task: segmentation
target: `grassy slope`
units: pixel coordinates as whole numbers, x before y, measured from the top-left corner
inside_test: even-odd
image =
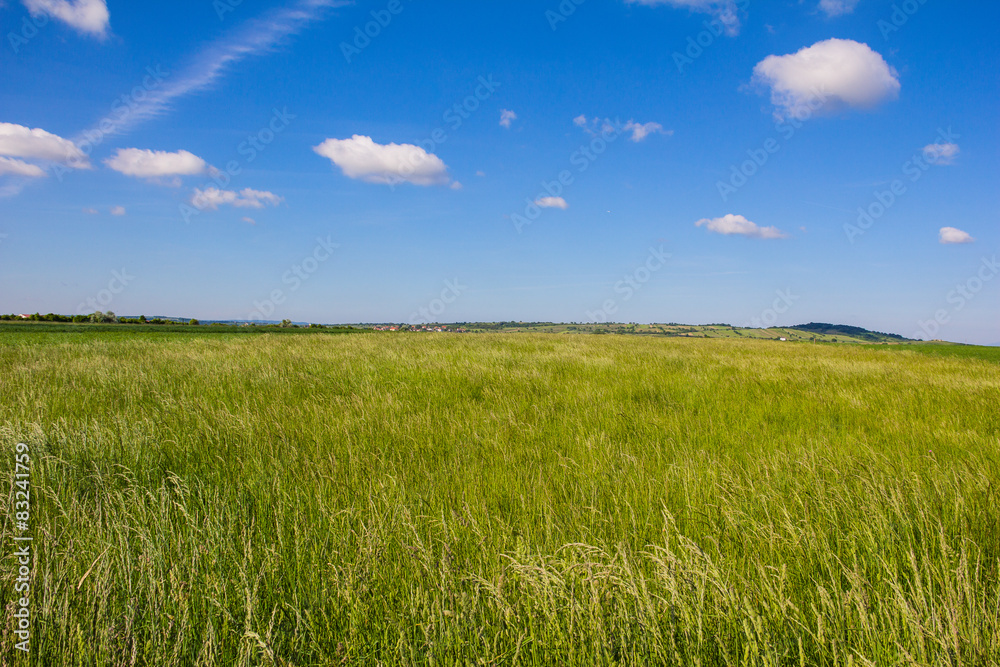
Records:
[[[96,331],[70,336],[0,332],[0,474],[10,487],[14,442],[27,441],[34,452],[35,645],[41,664],[145,664],[460,664],[482,658],[486,664],[986,664],[1000,660],[1000,545],[995,491],[1000,443],[1000,379],[995,362],[873,347],[792,345],[769,342],[540,335],[427,336],[119,335]],[[0,540],[10,545],[8,512],[0,520]],[[2,647],[12,646],[9,617],[2,630]],[[1,575],[8,581],[14,561],[6,557]],[[8,605],[12,587],[2,586],[0,605]]]
[[[553,324],[527,323],[519,326],[505,327],[499,330],[505,333],[567,333],[571,334],[612,333],[670,337],[778,340],[782,338],[796,342],[854,343],[869,344],[874,341],[864,337],[840,333],[820,333],[791,328],[779,328],[761,329],[708,325],[632,324]],[[481,325],[470,324],[466,325],[470,331],[483,332]],[[900,342],[885,336],[885,342],[896,344]],[[495,326],[486,331],[496,331]]]

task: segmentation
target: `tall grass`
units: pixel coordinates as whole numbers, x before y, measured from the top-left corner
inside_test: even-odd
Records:
[[[1000,663],[1000,524],[996,493],[1000,444],[1000,367],[995,362],[874,349],[736,341],[528,335],[422,336],[207,336],[172,334],[143,339],[92,334],[71,338],[0,334],[0,475],[11,488],[14,442],[30,443],[34,459],[33,659],[45,665],[549,665],[990,665]],[[1,588],[3,664],[13,664],[12,584]],[[0,520],[2,544],[12,543],[9,511]],[[5,556],[1,575],[9,582],[15,561]]]

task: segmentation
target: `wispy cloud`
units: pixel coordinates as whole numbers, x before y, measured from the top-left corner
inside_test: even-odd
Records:
[[[860,0],[821,0],[819,7],[829,17],[834,17],[852,13]]]
[[[618,121],[613,121],[609,118],[601,119],[597,117],[588,119],[586,114],[582,114],[572,120],[574,124],[593,136],[603,133],[615,133],[619,131],[631,134],[630,141],[638,143],[643,141],[652,134],[661,134],[669,137],[674,134],[673,130],[665,130],[662,124],[655,122],[641,123],[631,119],[623,125]]]
[[[924,156],[930,163],[944,166],[954,164],[955,160],[961,151],[959,146],[954,143],[937,143],[926,146],[923,150]]]
[[[519,117],[515,112],[511,110],[503,109],[501,112],[501,119],[499,124],[503,127],[509,129],[514,121]]]
[[[641,142],[651,134],[657,133],[671,136],[673,131],[666,131],[661,124],[656,122],[640,123],[631,120],[625,125],[624,130],[632,133],[630,140],[636,143]]]
[[[677,8],[686,8],[693,12],[710,14],[718,21],[729,36],[736,36],[740,31],[739,8],[737,0],[626,0],[627,2],[650,6],[668,5]]]
[[[164,84],[148,94],[121,123],[116,124],[114,133],[123,133],[137,124],[168,112],[175,100],[212,86],[232,67],[247,58],[274,50],[285,38],[304,30],[312,23],[325,17],[326,10],[350,4],[347,0],[298,0],[287,6],[269,11],[259,17],[250,20],[211,43],[193,56],[186,65],[168,77]]]
[[[248,208],[261,209],[267,206],[279,206],[285,199],[268,191],[259,191],[248,188],[238,192],[218,189],[214,187],[209,187],[204,190],[195,189],[190,201],[193,206],[199,210],[217,210],[220,205],[229,205],[239,208]]]

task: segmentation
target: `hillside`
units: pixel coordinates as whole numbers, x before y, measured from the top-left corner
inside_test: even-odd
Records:
[[[814,323],[792,327],[778,327],[766,329],[736,327],[726,324],[694,325],[671,324],[577,324],[530,322],[502,322],[498,323],[460,323],[455,326],[464,328],[471,332],[500,332],[511,333],[526,332],[580,334],[609,334],[699,338],[732,338],[778,340],[784,339],[791,342],[814,342],[868,344],[875,343],[904,343],[912,341],[901,336],[870,331],[859,327],[843,325],[819,324]]]
[[[811,323],[794,327],[792,329],[818,334],[838,336],[846,336],[864,339],[870,342],[885,342],[886,339],[896,342],[904,342],[910,340],[896,334],[869,331],[859,327],[844,325],[836,325],[821,323]]]
[[[243,321],[226,321],[202,320],[199,325],[189,325],[190,318],[162,317],[140,325],[136,319],[120,319],[118,323],[97,324],[77,323],[55,320],[25,322],[12,316],[6,316],[11,322],[0,326],[22,327],[27,326],[46,326],[68,331],[79,331],[81,327],[107,327],[119,331],[186,331],[192,333],[209,328],[214,332],[237,330],[248,332],[291,331],[310,328],[336,332],[383,330],[391,326],[395,330],[422,332],[440,328],[449,333],[515,333],[606,334],[693,338],[732,338],[831,343],[875,344],[916,342],[898,335],[871,331],[855,326],[814,323],[789,327],[779,327],[764,329],[737,327],[726,324],[697,325],[612,323],[600,324],[533,322],[490,322],[414,325],[383,323],[367,323],[347,325],[321,325],[299,322],[279,328],[277,322],[250,323]]]

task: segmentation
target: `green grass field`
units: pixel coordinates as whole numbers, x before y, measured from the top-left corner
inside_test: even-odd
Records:
[[[80,328],[73,332],[11,326],[0,331],[0,474],[10,497],[2,519],[2,665],[28,664],[14,653],[14,444],[28,443],[32,455],[32,665],[968,665],[1000,665],[1000,513],[996,489],[1000,471],[1000,363],[996,356],[888,346],[820,345],[753,340],[515,334],[428,335],[130,332]]]

